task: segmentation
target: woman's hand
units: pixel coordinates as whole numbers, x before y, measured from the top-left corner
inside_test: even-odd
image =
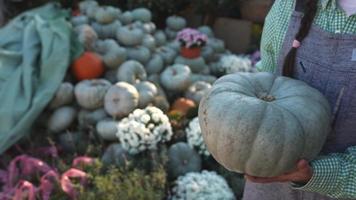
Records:
[[[281,176],[265,178],[246,175],[245,176],[246,179],[252,182],[259,183],[264,183],[283,182],[294,182],[304,184],[308,183],[311,178],[313,174],[312,169],[309,164],[308,161],[304,160],[300,160],[297,164],[297,168],[293,171],[282,175]]]

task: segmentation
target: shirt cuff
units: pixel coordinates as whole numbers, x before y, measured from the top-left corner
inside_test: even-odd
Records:
[[[313,175],[309,182],[307,184],[303,185],[293,184],[292,182],[292,187],[295,189],[311,192],[315,192],[325,194],[332,194],[332,193],[335,189],[338,177],[339,165],[338,167],[339,164],[336,158],[330,157],[326,157],[328,158],[312,161],[311,164],[313,171]]]

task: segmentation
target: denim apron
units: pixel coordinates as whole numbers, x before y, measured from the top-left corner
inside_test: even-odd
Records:
[[[344,152],[348,147],[356,145],[356,35],[336,34],[327,32],[314,25],[313,25],[307,37],[303,40],[302,45],[298,48],[295,66],[294,77],[307,83],[311,86],[319,90],[328,100],[333,110],[333,130],[329,135],[321,153],[323,155],[335,152]],[[292,189],[288,183],[259,184],[247,182],[245,188],[243,200],[331,200],[334,198],[329,198],[319,194]],[[284,58],[292,47],[293,40],[299,29],[302,16],[301,7],[301,2],[297,0],[296,8],[290,20],[289,26],[278,63],[277,73],[281,75]]]

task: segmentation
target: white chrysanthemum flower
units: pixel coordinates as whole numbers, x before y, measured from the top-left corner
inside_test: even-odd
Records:
[[[240,56],[232,54],[226,54],[228,55],[223,55],[220,59],[218,66],[227,74],[229,74],[239,72],[251,72],[253,71],[252,62],[249,57],[244,56]]]
[[[166,142],[171,140],[173,134],[171,126],[167,116],[159,109],[155,107],[148,107],[144,109],[137,109],[126,118],[122,119],[119,123],[117,136],[122,144],[122,147],[132,154],[136,154],[143,151],[157,148],[157,144],[161,142]]]
[[[201,155],[210,156],[210,155],[209,151],[208,151],[203,139],[202,133],[200,128],[199,121],[198,117],[197,117],[190,121],[188,126],[186,129],[187,137],[187,141],[188,143],[191,147],[196,149]]]
[[[209,199],[210,200],[234,200],[235,197],[231,189],[224,178],[214,172],[205,171],[205,170],[200,173],[196,172],[191,172],[179,177],[175,182],[175,186],[172,190],[173,196],[172,194],[171,200],[184,200],[188,199],[201,200]]]

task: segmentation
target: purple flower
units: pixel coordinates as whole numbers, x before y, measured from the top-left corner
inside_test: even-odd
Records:
[[[195,29],[189,28],[185,28],[177,34],[176,40],[180,42],[181,44],[181,46],[183,46],[187,48],[201,47],[205,45],[208,39],[208,37],[204,34]]]

